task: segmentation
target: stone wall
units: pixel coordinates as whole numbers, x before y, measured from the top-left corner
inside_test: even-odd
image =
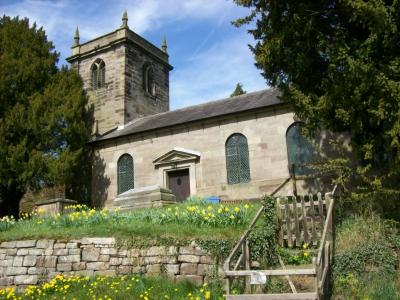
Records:
[[[217,266],[213,258],[194,244],[185,247],[169,246],[156,246],[143,249],[118,247],[114,238],[83,238],[79,240],[32,240],[1,242],[0,247],[0,289],[9,286],[16,286],[22,288],[28,285],[35,285],[53,278],[56,274],[89,276],[98,275],[107,275],[111,276],[129,274],[144,274],[153,275],[164,274],[176,280],[188,279],[198,284],[202,284],[208,276],[217,271]]]

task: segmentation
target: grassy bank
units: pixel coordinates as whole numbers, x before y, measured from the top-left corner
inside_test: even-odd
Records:
[[[120,240],[129,241],[139,241],[143,244],[148,244],[165,239],[177,242],[195,239],[212,239],[236,240],[247,227],[259,206],[246,204],[238,205],[230,205],[210,204],[202,202],[187,202],[182,204],[161,208],[144,209],[132,212],[126,212],[99,210],[90,209],[84,206],[74,206],[69,208],[69,213],[46,218],[40,211],[30,215],[26,215],[21,219],[17,221],[5,218],[0,221],[0,241],[13,240],[46,238],[55,239],[66,239],[79,238],[85,236],[112,236]]]
[[[25,300],[29,299],[42,300],[76,299],[117,300],[133,299],[148,300],[155,299],[159,300],[164,299],[174,299],[203,300],[208,299],[212,300],[223,299],[223,294],[221,285],[217,284],[210,285],[205,285],[201,287],[197,287],[193,284],[189,282],[173,282],[164,277],[146,277],[132,276],[110,277],[65,277],[58,275],[49,282],[37,287],[29,287],[22,293],[18,293],[12,289],[0,290],[0,299],[18,299]]]
[[[384,219],[375,213],[369,213],[365,214],[356,214],[345,218],[338,224],[336,234],[335,252],[333,270],[333,295],[342,299],[381,299],[385,300],[400,299],[400,236],[398,227],[398,223],[388,219]]]

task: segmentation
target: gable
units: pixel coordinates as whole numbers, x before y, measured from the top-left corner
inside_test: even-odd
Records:
[[[201,155],[199,152],[192,150],[188,149],[180,148],[177,147],[154,160],[153,163],[156,167],[160,165],[176,164],[179,163],[186,162],[195,161],[199,160]]]

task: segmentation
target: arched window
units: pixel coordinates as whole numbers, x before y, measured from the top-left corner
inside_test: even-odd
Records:
[[[119,158],[118,163],[118,194],[120,194],[130,189],[134,188],[134,172],[133,157],[128,154],[124,154]]]
[[[92,89],[95,90],[101,88],[105,86],[105,64],[103,60],[99,59],[98,59],[92,64],[91,69],[91,77]]]
[[[155,96],[156,92],[155,87],[155,83],[153,67],[149,63],[145,63],[144,67],[143,68],[143,86],[144,90],[152,96]]]
[[[287,148],[289,167],[290,172],[299,175],[306,175],[312,173],[312,170],[306,166],[313,160],[313,156],[314,150],[312,144],[302,135],[300,122],[296,122],[291,125],[288,129],[286,135]]]
[[[249,153],[247,139],[244,135],[236,133],[228,138],[226,142],[226,156],[227,176],[228,184],[244,183],[250,181],[250,176]]]

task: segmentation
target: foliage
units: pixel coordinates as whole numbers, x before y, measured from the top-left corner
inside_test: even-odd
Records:
[[[40,286],[33,286],[29,287],[23,292],[19,293],[13,288],[0,289],[0,299],[40,299],[44,300],[49,299],[102,299],[106,300],[115,299],[141,299],[145,300],[158,299],[185,299],[192,300],[223,299],[221,286],[217,284],[209,285],[205,284],[201,287],[197,287],[193,284],[189,282],[179,282],[175,283],[163,277],[156,278],[135,276],[105,277],[106,276],[91,277],[81,277],[77,276],[65,277],[61,275],[56,275],[51,281]]]
[[[354,214],[363,215],[372,212],[379,214],[382,218],[389,219],[399,222],[400,220],[400,192],[395,190],[380,189],[376,189],[371,191],[366,191],[358,190],[357,193],[346,193],[340,198],[338,200],[336,204],[336,212],[339,220],[344,219]]]
[[[249,31],[256,39],[256,45],[251,48],[255,56],[256,64],[261,70],[269,85],[279,87],[283,92],[283,98],[292,104],[297,115],[311,131],[323,128],[336,132],[348,132],[351,136],[352,147],[360,162],[356,170],[363,181],[375,187],[397,187],[400,174],[400,118],[398,113],[400,101],[400,57],[399,53],[400,33],[400,1],[328,0],[321,1],[265,0],[234,0],[239,5],[247,7],[252,10],[247,17],[237,20],[236,25],[250,24],[256,26]]]
[[[277,262],[278,254],[278,244],[279,224],[276,211],[275,203],[275,199],[266,195],[264,195],[262,199],[263,211],[263,218],[261,224],[257,225],[250,233],[248,239],[250,243],[251,257],[261,262],[265,266],[269,266],[273,265]]]
[[[243,85],[241,83],[237,83],[236,87],[235,88],[235,89],[230,96],[231,97],[233,97],[245,94],[248,93],[243,89]]]
[[[373,273],[363,276],[356,276],[350,272],[349,274],[338,277],[335,282],[334,293],[336,295],[340,295],[344,299],[376,299],[385,300],[400,299],[400,276],[398,275],[391,276]]]
[[[213,239],[197,239],[196,241],[199,246],[204,250],[208,252],[209,254],[217,259],[217,263],[221,262],[225,259],[226,259],[234,245],[234,241],[217,239],[219,240]]]
[[[11,18],[3,15],[0,19],[0,62],[1,68],[0,79],[0,214],[11,214],[17,217],[19,201],[28,187],[33,189],[60,184],[67,184],[73,180],[73,175],[82,161],[83,148],[88,138],[88,131],[85,121],[85,99],[80,78],[74,71],[63,68],[59,71],[56,66],[59,54],[53,50],[53,44],[49,42],[42,28],[37,28],[36,23],[30,28],[28,19]]]
[[[122,242],[138,246],[185,244],[190,243],[190,240],[221,240],[220,246],[226,243],[225,247],[237,239],[249,223],[258,206],[244,204],[240,205],[221,205],[196,202],[195,206],[192,202],[188,202],[169,207],[144,209],[130,212],[99,210],[91,209],[84,205],[67,206],[64,215],[48,216],[40,209],[30,214],[23,213],[18,221],[12,224],[0,222],[0,228],[4,228],[0,233],[0,240],[4,240],[28,238],[60,238],[90,236],[113,236]],[[204,220],[204,216],[209,218],[208,213],[213,213],[220,221]],[[218,213],[218,210],[223,208],[224,212]],[[210,247],[218,241],[209,243]],[[196,216],[187,216],[191,214]],[[232,214],[234,219],[230,218]]]
[[[312,262],[312,258],[315,251],[312,249],[310,249],[308,244],[304,243],[301,250],[296,250],[285,248],[279,248],[278,251],[279,255],[282,259],[285,264],[296,265],[306,264],[310,264]]]
[[[400,251],[399,244],[400,236],[397,223],[383,219],[376,214],[364,214],[348,216],[338,225],[335,243],[336,247],[334,259],[333,272],[334,294],[342,296],[347,299],[396,299],[400,296],[397,291],[400,285],[400,277],[398,269]]]

